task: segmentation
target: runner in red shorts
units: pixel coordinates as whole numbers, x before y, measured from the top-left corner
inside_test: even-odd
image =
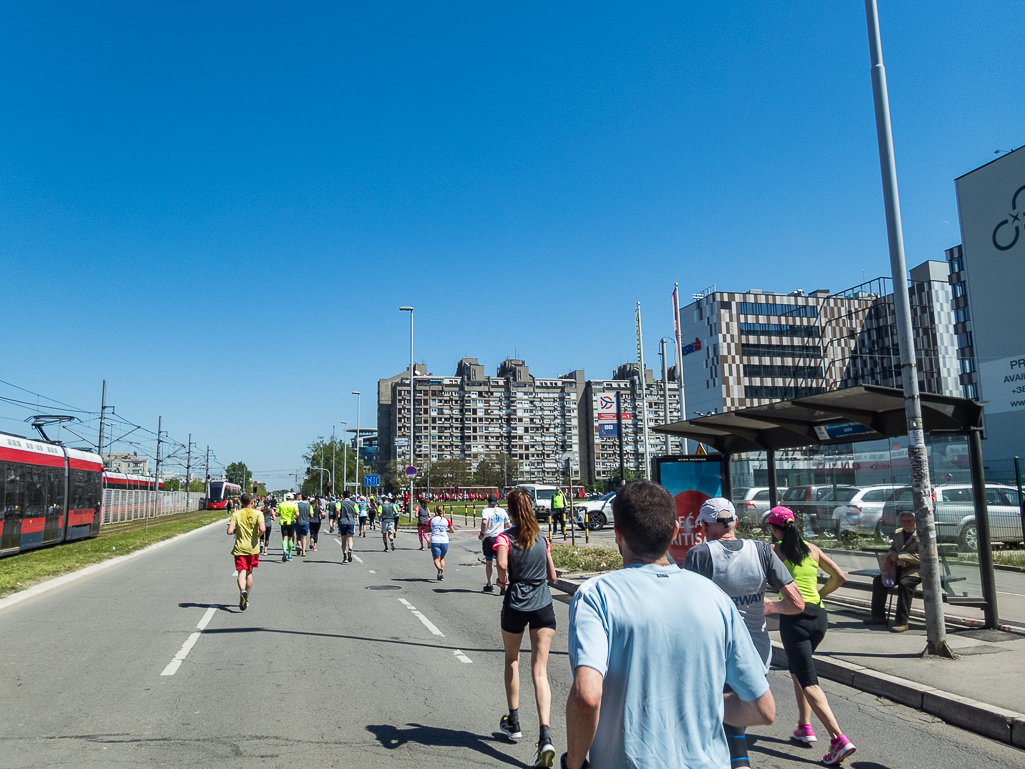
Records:
[[[241,496],[242,508],[232,512],[226,534],[235,536],[235,544],[232,551],[237,572],[237,579],[240,593],[239,610],[246,611],[253,584],[253,572],[258,565],[261,536],[266,530],[263,514],[253,507],[254,498],[252,494],[246,493]]]

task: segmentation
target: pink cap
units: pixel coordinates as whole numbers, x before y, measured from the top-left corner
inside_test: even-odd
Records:
[[[766,519],[766,523],[774,525],[784,529],[795,520],[793,512],[788,508],[784,506],[776,506],[770,510],[769,514]]]

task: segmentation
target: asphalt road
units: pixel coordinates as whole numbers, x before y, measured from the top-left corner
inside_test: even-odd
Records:
[[[221,525],[9,608],[0,614],[0,768],[65,766],[396,767],[530,766],[536,732],[526,655],[522,669],[524,741],[509,744],[496,729],[505,708],[498,617],[501,598],[480,592],[484,577],[475,532],[461,529],[454,538],[444,582],[436,582],[428,554],[418,550],[415,533],[401,532],[397,552],[383,552],[376,532],[356,541],[358,561],[343,565],[335,538],[323,537],[320,551],[287,564],[269,556],[258,567],[250,610],[239,612],[228,539]],[[918,765],[938,769],[970,766],[1021,767],[1025,753],[952,727],[923,714],[840,685],[823,682],[840,722],[859,748],[850,765],[857,769]],[[780,713],[776,725],[752,730],[752,758],[756,768],[816,764],[826,747],[803,748],[787,740],[796,717],[789,677],[775,670],[770,677]],[[555,607],[560,624],[552,654],[553,730],[560,753],[564,747],[564,705],[571,679],[566,652],[567,606],[563,595]],[[686,675],[667,664],[667,675]]]

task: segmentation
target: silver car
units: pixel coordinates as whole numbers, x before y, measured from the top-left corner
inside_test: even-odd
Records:
[[[860,489],[849,501],[834,508],[832,516],[832,529],[839,539],[845,531],[870,536],[877,533],[884,505],[892,496],[897,486],[891,485],[875,485]]]
[[[613,522],[612,501],[617,493],[613,491],[607,493],[596,499],[574,504],[574,519],[578,528],[582,529],[586,526],[591,530],[599,530],[609,523]]]
[[[770,508],[770,489],[766,487],[752,487],[744,490],[735,501],[735,507],[739,520],[752,524],[761,525]]]

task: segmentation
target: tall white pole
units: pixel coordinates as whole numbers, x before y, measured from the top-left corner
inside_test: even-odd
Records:
[[[685,398],[685,389],[683,369],[682,341],[680,325],[679,290],[676,282],[673,293],[673,314],[675,338],[675,360],[678,389],[680,420],[684,422],[687,418]],[[688,439],[682,436],[681,441],[681,454],[687,455],[689,450]]]
[[[347,430],[343,428],[343,483],[342,494],[347,488],[347,444],[344,439],[344,436]],[[341,421],[340,424],[347,428],[347,421]]]
[[[643,355],[643,345],[640,303],[638,301],[635,314],[638,360],[640,370],[639,375],[641,402],[641,408],[643,452],[644,476],[646,480],[650,480],[649,442],[647,412],[645,367]]]
[[[410,319],[410,434],[409,438],[410,458],[410,466],[415,467],[414,433],[415,425],[415,375],[414,352],[414,308],[410,306],[402,306],[399,311],[408,311]],[[409,502],[407,514],[412,510],[414,489],[414,481],[411,475],[409,481]]]
[[[360,434],[360,409],[361,393],[358,391],[353,391],[353,394],[357,395],[357,417],[356,440],[356,476],[357,493],[361,493],[360,460],[360,447],[361,443]]]
[[[335,442],[336,444],[335,431],[335,427],[333,424],[332,428],[332,480],[336,472],[336,464],[335,459],[336,453]],[[334,486],[332,481],[332,494],[336,494],[337,490]]]
[[[670,423],[669,408],[669,395],[668,374],[666,337],[660,338],[660,354],[662,365],[662,370],[664,417],[666,423]],[[665,435],[665,455],[669,455],[671,451],[671,437],[667,432]]]

